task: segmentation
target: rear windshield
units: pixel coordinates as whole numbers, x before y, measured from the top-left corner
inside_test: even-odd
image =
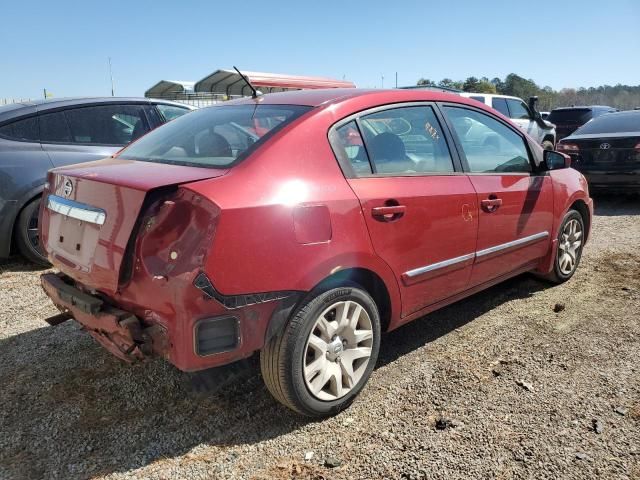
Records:
[[[581,124],[586,122],[592,117],[592,111],[588,108],[577,108],[575,109],[569,109],[553,110],[547,119],[550,122],[556,124],[562,124],[566,123]]]
[[[603,115],[593,119],[578,129],[573,135],[588,134],[599,134],[640,132],[640,111],[638,112],[631,112],[608,114]]]
[[[271,134],[289,123],[311,109],[311,107],[295,105],[231,105],[204,108],[183,116],[151,132],[119,153],[119,158],[161,163],[220,168],[228,167],[248,154]]]

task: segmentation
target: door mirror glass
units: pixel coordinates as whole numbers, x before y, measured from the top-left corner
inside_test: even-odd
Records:
[[[565,154],[556,151],[546,150],[544,152],[544,161],[546,165],[547,170],[555,170],[559,169],[568,168],[571,166],[571,157]]]

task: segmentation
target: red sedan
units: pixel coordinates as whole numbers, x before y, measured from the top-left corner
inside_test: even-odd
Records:
[[[592,204],[584,177],[570,166],[569,157],[543,149],[498,112],[459,96],[428,91],[335,89],[293,92],[248,98],[193,112],[153,131],[112,158],[51,171],[42,211],[41,234],[49,259],[61,273],[42,275],[43,288],[62,312],[48,321],[53,325],[73,318],[114,355],[131,362],[159,354],[181,370],[192,371],[227,364],[260,351],[262,372],[268,388],[279,401],[304,415],[319,416],[334,414],[349,405],[365,385],[377,360],[381,334],[473,293],[524,272],[534,272],[554,282],[565,282],[576,272],[591,225]]]

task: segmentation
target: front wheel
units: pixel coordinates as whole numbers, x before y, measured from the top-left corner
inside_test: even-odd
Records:
[[[559,229],[557,251],[553,270],[548,274],[542,277],[554,283],[562,283],[570,279],[574,274],[577,269],[581,259],[585,238],[584,220],[579,212],[575,210],[569,210],[565,215]]]
[[[282,404],[306,416],[321,417],[335,414],[349,406],[365,385],[375,365],[379,349],[381,329],[377,306],[368,293],[356,286],[346,286],[325,291],[307,301],[290,320],[283,331],[270,340],[261,352],[261,367],[263,378],[270,392]]]
[[[15,238],[19,251],[25,258],[38,265],[45,267],[51,266],[45,254],[40,241],[38,229],[38,220],[41,198],[39,197],[30,201],[21,211],[16,223],[15,232]]]
[[[549,141],[550,140],[546,140],[541,143],[544,150],[554,150],[554,146],[553,142]]]

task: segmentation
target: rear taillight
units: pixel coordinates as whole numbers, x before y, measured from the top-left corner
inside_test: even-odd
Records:
[[[636,144],[634,148],[635,151],[640,153],[640,142]]]
[[[579,149],[578,145],[570,143],[558,143],[556,146],[556,150],[560,152],[569,153],[574,153],[579,151]]]

